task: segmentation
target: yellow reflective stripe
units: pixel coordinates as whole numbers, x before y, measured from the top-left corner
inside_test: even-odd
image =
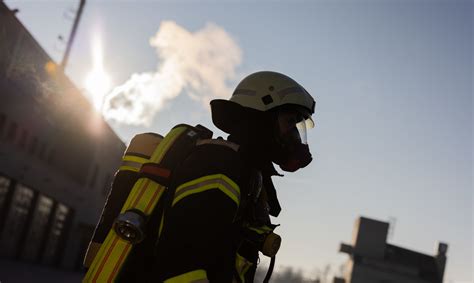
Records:
[[[131,250],[132,244],[120,238],[113,229],[111,229],[93,262],[83,282],[110,282],[114,281],[122,266]],[[122,208],[122,213],[130,209],[138,209],[148,215],[151,213],[161,197],[166,188],[151,180],[146,178],[141,178],[136,183],[125,204]]]
[[[123,161],[127,161],[139,163],[143,164],[144,163],[148,162],[148,159],[146,158],[133,155],[126,155],[128,154],[124,155],[122,159]]]
[[[135,183],[132,189],[129,194],[128,198],[127,198],[125,203],[122,208],[121,213],[122,213],[129,209],[133,200],[135,199],[141,188],[144,182],[149,179],[143,178],[139,178]]]
[[[136,183],[133,188],[123,207],[122,206],[121,214],[130,209],[137,209],[143,211],[146,215],[150,214],[152,210],[161,197],[161,196],[167,188],[147,178],[140,178]]]
[[[139,168],[141,167],[143,163],[132,161],[123,161],[121,165],[124,166],[128,166],[132,167]]]
[[[200,269],[182,274],[168,279],[163,282],[166,283],[205,283],[209,282],[207,278],[207,274],[205,270],[201,269]]]
[[[253,263],[249,261],[237,253],[236,258],[236,266],[235,266],[237,273],[239,276],[241,283],[245,283],[245,275],[249,269],[253,264]]]
[[[139,172],[140,168],[129,166],[120,166],[119,169],[119,171],[128,171]]]
[[[187,128],[183,126],[184,127],[179,127],[175,128],[171,131],[166,136],[163,140],[157,147],[153,153],[152,157],[150,159],[151,162],[156,163],[160,163],[165,154],[174,142]]]
[[[132,245],[128,242],[123,240],[115,234],[114,230],[111,230],[108,235],[98,254],[94,260],[91,266],[83,280],[83,282],[110,282],[115,281],[115,279],[118,274],[131,250]]]
[[[273,230],[273,229],[269,227],[264,225],[265,226],[255,227],[247,227],[248,229],[256,232],[260,234],[263,234],[268,232],[272,232]]]
[[[157,190],[158,184],[150,180],[146,180],[148,181],[144,182],[142,187],[141,187],[136,199],[132,202],[129,208],[130,209],[137,209],[145,212],[145,208],[150,200],[152,195],[155,190]]]
[[[239,206],[240,200],[240,189],[238,185],[233,181],[229,178],[223,174],[215,174],[213,175],[205,176],[180,185],[176,190],[174,198],[172,205],[174,206],[177,202],[186,197],[190,195],[206,191],[212,189],[219,189],[228,196]]]
[[[93,282],[92,280],[97,271],[98,268],[103,258],[103,256],[107,249],[110,245],[110,241],[112,237],[113,238],[114,234],[113,236],[110,230],[106,238],[100,248],[98,252],[86,274],[82,281],[83,282]]]
[[[138,172],[143,164],[149,161],[147,160],[149,159],[142,157],[130,155],[124,155],[122,159],[122,163],[119,169],[119,170],[124,171],[129,171]]]

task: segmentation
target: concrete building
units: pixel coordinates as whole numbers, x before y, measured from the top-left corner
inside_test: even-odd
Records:
[[[346,266],[346,270],[344,278],[335,278],[334,283],[427,283],[442,283],[446,262],[447,244],[439,243],[437,247],[437,254],[433,256],[427,255],[413,251],[387,243],[387,237],[389,229],[389,223],[383,222],[362,217],[356,221],[354,228],[352,242],[351,244],[341,244],[340,251],[350,256]]]
[[[125,145],[103,120],[64,73],[51,59],[6,5],[0,0],[0,258],[79,270],[89,240],[100,215],[111,181],[120,162]]]

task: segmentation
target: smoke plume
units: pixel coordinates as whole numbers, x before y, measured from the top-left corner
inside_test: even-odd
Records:
[[[150,125],[155,115],[159,111],[169,102],[181,93],[185,93],[195,100],[206,106],[212,98],[227,97],[232,93],[227,84],[230,81],[235,79],[235,70],[241,61],[241,50],[231,36],[222,28],[215,24],[209,23],[203,28],[193,33],[171,21],[166,21],[161,23],[160,27],[155,36],[150,39],[150,45],[155,48],[158,59],[158,66],[156,71],[137,74],[133,74],[128,81],[112,90],[106,97],[104,104],[104,116],[108,119],[131,125]]]

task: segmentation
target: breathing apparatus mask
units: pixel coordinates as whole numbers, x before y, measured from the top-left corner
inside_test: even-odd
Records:
[[[275,145],[272,151],[273,162],[279,165],[282,170],[289,172],[293,172],[308,165],[313,160],[307,142],[307,131],[315,126],[310,114],[300,110],[289,108],[291,109],[283,109],[276,112],[274,136],[274,141]]]

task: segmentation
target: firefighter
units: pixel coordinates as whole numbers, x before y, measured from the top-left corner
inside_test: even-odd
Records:
[[[260,251],[274,256],[274,250],[278,248],[278,237],[273,232],[274,226],[270,221],[270,215],[277,217],[281,209],[271,177],[278,174],[272,163],[278,164],[282,170],[293,172],[308,165],[312,159],[306,140],[306,130],[314,126],[311,116],[314,112],[315,101],[305,89],[291,78],[276,72],[263,71],[249,75],[240,82],[229,100],[211,100],[212,119],[216,127],[229,134],[227,141],[221,138],[201,141],[175,171],[172,185],[174,193],[164,214],[160,221],[155,220],[154,227],[160,227],[153,260],[148,263],[146,277],[148,281],[171,283],[198,282],[253,282]]]

